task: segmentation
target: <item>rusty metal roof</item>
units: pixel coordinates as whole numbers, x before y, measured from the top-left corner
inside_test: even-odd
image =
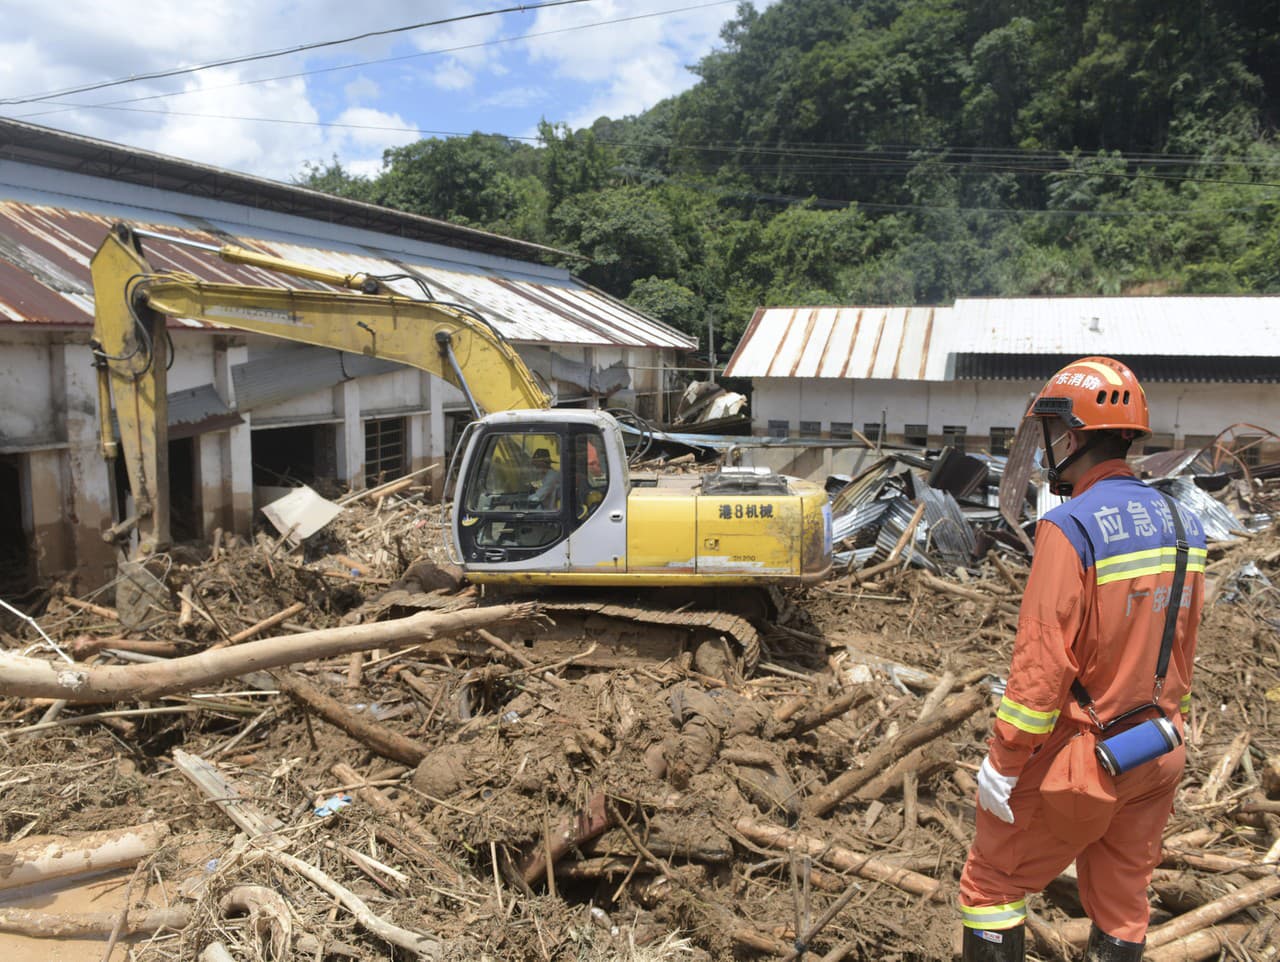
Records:
[[[52,170],[105,179],[116,185],[132,185],[311,219],[317,222],[364,229],[456,248],[519,258],[576,256],[537,244],[435,219],[163,154],[7,118],[0,118],[0,159]]]
[[[818,307],[758,309],[724,372],[727,377],[782,377],[939,380],[945,375],[945,358],[941,369],[931,351],[939,331],[949,323],[952,309],[944,307],[877,307]]]
[[[200,219],[179,214],[163,220],[133,222],[137,226],[209,244],[232,243],[288,259],[353,272],[362,271],[378,275],[411,274],[423,280],[436,299],[463,303],[491,322],[504,336],[516,342],[683,349],[696,347],[693,338],[643,315],[573,278],[567,272],[484,256],[473,272],[465,269],[465,254],[449,260],[385,250],[365,244],[314,246],[279,240],[280,231],[229,230],[227,224],[191,223]],[[91,327],[93,306],[89,261],[116,216],[11,200],[0,200],[0,322]],[[208,281],[326,290],[326,285],[247,266],[226,263],[209,254],[150,238],[143,240],[149,261],[155,269],[182,271]],[[422,298],[422,289],[410,279],[392,282],[392,286],[406,296]],[[207,325],[178,318],[176,322],[196,329]]]

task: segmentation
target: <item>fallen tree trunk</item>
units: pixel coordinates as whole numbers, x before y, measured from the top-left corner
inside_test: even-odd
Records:
[[[104,939],[110,934],[119,918],[119,912],[72,914],[41,912],[12,907],[0,907],[0,932],[16,934],[31,938],[70,939]],[[177,906],[129,913],[121,930],[122,935],[152,934],[165,929],[180,930],[190,922],[191,909],[187,907]]]
[[[393,621],[315,631],[260,640],[162,662],[123,666],[72,666],[0,652],[0,696],[59,698],[75,703],[104,703],[125,700],[151,700],[166,694],[189,690],[255,671],[382,647],[391,649],[440,638],[505,621],[525,619],[534,614],[534,605],[522,604],[467,609],[451,612],[424,612]]]
[[[927,718],[905,729],[896,736],[870,753],[860,767],[845,773],[814,793],[807,802],[806,810],[810,815],[824,816],[844,799],[872,780],[889,766],[916,748],[958,725],[988,703],[988,698],[981,690],[975,689],[949,699]]]
[[[165,822],[159,822],[96,832],[73,838],[52,836],[29,839],[19,843],[0,846],[0,890],[12,889],[50,880],[129,866],[154,853],[170,830]]]
[[[883,882],[913,894],[922,895],[933,901],[942,901],[947,897],[940,882],[932,878],[863,854],[796,832],[743,816],[733,823],[735,829],[754,843],[779,851],[798,851],[842,870],[851,872],[863,878]]]

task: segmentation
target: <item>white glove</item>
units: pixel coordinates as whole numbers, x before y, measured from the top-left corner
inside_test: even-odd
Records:
[[[999,774],[987,756],[982,763],[978,775],[978,804],[1003,821],[1010,824],[1014,823],[1014,816],[1009,805],[1009,798],[1017,782],[1017,776],[1007,776]]]

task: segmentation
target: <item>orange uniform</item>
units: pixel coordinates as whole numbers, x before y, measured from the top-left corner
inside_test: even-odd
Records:
[[[1186,758],[1182,747],[1114,778],[1116,805],[1092,842],[1065,841],[1074,834],[1055,824],[1056,814],[1041,803],[1040,784],[1055,755],[1075,733],[1094,726],[1070,693],[1071,684],[1077,677],[1094,699],[1094,711],[1104,722],[1150,700],[1173,579],[1176,536],[1168,503],[1159,493],[1137,480],[1122,459],[1097,464],[1076,484],[1074,497],[1042,518],[1036,533],[1036,551],[1024,596],[1008,683],[997,714],[988,760],[1000,775],[1018,778],[1008,802],[1015,818],[1011,825],[979,806],[975,838],[961,877],[961,915],[966,928],[992,931],[1012,928],[1025,923],[1025,893],[1041,890],[1075,859],[1082,903],[1098,929],[1116,938],[1140,943],[1148,925],[1147,885],[1160,856],[1160,841]],[[1190,552],[1171,656],[1159,704],[1181,731],[1189,696],[1204,584],[1205,541],[1202,527],[1193,512],[1179,510]]]

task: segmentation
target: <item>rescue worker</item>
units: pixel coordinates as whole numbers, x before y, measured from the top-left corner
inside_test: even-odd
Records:
[[[976,835],[960,879],[964,962],[1015,962],[1024,958],[1025,895],[1041,890],[1075,860],[1082,903],[1093,923],[1085,958],[1097,962],[1136,962],[1142,955],[1149,914],[1146,888],[1161,857],[1161,838],[1186,759],[1183,745],[1114,777],[1095,767],[1098,793],[1110,798],[1093,804],[1088,820],[1066,817],[1039,792],[1052,762],[1073,736],[1153,701],[1182,735],[1204,590],[1205,538],[1199,520],[1187,509],[1178,510],[1185,537],[1186,571],[1164,683],[1154,683],[1173,588],[1177,532],[1169,500],[1136,478],[1125,461],[1132,440],[1150,435],[1147,402],[1142,387],[1127,366],[1107,357],[1089,357],[1066,366],[1049,380],[1027,411],[1042,432],[1048,480],[1054,492],[1071,498],[1040,519],[1008,678],[979,775]],[[1157,715],[1154,709],[1116,724],[1121,732]],[[1081,703],[1072,692],[1077,681],[1093,704]]]
[[[529,507],[551,510],[556,507],[559,499],[560,481],[560,471],[552,466],[550,451],[545,448],[537,448],[531,459],[533,468],[539,481],[537,488],[529,497]]]

